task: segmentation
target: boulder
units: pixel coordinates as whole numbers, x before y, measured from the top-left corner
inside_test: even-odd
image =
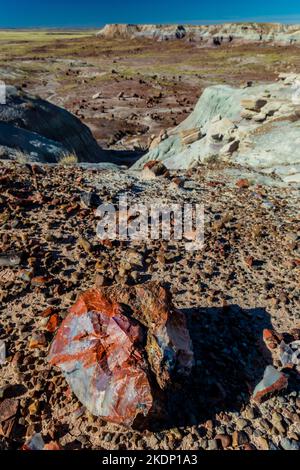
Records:
[[[159,390],[166,390],[176,378],[188,375],[193,365],[193,352],[184,314],[173,307],[169,293],[160,285],[152,282],[141,286],[127,287],[118,286],[95,288],[81,294],[69,314],[62,323],[51,346],[48,359],[50,363],[61,368],[71,388],[80,401],[93,414],[112,422],[130,426],[154,414],[162,414],[161,405],[164,399]]]
[[[237,151],[237,150],[239,146],[239,140],[233,140],[224,145],[220,151],[220,155],[224,158],[224,157],[231,156],[233,152]]]
[[[257,114],[255,111],[247,110],[248,109],[243,109],[241,112],[241,116],[243,119],[250,120],[254,118]]]
[[[235,159],[237,163],[255,168],[268,173],[273,172],[282,178],[283,181],[290,179],[290,181],[298,181],[300,170],[299,166],[300,160],[299,146],[300,144],[300,130],[298,121],[292,122],[288,119],[286,120],[262,123],[259,128],[259,133],[254,129],[248,132],[246,141],[241,143]]]
[[[12,150],[19,149],[29,160],[45,162],[57,162],[63,154],[71,153],[76,155],[78,161],[99,162],[108,160],[107,155],[98,145],[91,132],[80,120],[66,110],[38,97],[27,94],[10,85],[6,89],[6,104],[0,104],[0,145]]]
[[[276,111],[277,111],[281,108],[282,104],[282,102],[278,101],[269,101],[263,108],[263,113],[267,116],[273,116]]]
[[[104,418],[110,421],[131,426],[139,413],[147,415],[153,404],[153,400],[147,363],[142,351],[142,330],[138,323],[126,317],[119,303],[108,301],[98,290],[92,290],[82,294],[59,329],[50,350],[49,357],[49,363],[60,366],[71,388],[80,401],[93,414]]]
[[[125,287],[115,286],[109,287],[104,290],[105,294],[111,299],[116,298],[123,304],[127,305],[132,312],[132,316],[136,319],[146,328],[147,334],[147,341],[146,348],[148,359],[160,388],[165,389],[170,385],[174,377],[189,375],[194,363],[193,349],[189,333],[187,328],[185,315],[179,310],[174,307],[169,291],[156,282],[149,282],[142,285],[138,285],[131,287]]]
[[[16,160],[20,163],[24,163],[32,161],[35,162],[40,162],[55,163],[67,153],[67,149],[63,145],[56,141],[44,137],[37,133],[13,126],[6,123],[0,122],[0,144],[8,159]]]
[[[141,175],[143,179],[153,179],[159,176],[168,176],[168,171],[164,164],[162,162],[153,160],[155,161],[150,161],[145,164]]]
[[[241,106],[246,109],[252,111],[259,112],[263,106],[267,103],[267,100],[260,98],[246,98],[241,101]]]
[[[158,136],[153,138],[150,144],[149,149],[152,149],[156,147],[159,143],[168,138],[168,134],[166,130],[162,130]]]
[[[267,115],[263,112],[259,112],[261,113],[258,113],[253,116],[253,120],[256,122],[260,123],[265,121],[267,117]]]
[[[236,127],[230,119],[226,118],[222,118],[216,121],[213,120],[210,124],[208,128],[207,135],[210,140],[210,141],[217,142],[223,141],[224,142],[229,141],[232,135],[232,133]]]
[[[193,128],[195,129],[184,130],[180,132],[181,140],[183,145],[189,145],[200,139],[203,136],[201,132],[201,129],[197,128]]]

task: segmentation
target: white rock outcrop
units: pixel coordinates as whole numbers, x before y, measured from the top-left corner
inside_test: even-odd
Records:
[[[300,83],[300,76],[294,74],[282,77],[276,82],[245,88],[234,88],[222,85],[213,86],[205,89],[194,110],[187,119],[175,128],[168,131],[165,139],[157,142],[142,159],[138,160],[132,168],[141,169],[146,162],[153,160],[162,160],[168,169],[188,169],[212,160],[226,160],[248,167],[252,167],[267,173],[274,173],[281,177],[283,181],[292,182],[299,182],[300,152],[300,101],[297,96],[297,88],[294,84]]]
[[[230,23],[211,25],[191,25],[187,24],[181,25],[156,25],[150,24],[146,25],[136,24],[109,24],[104,26],[97,34],[98,37],[115,38],[146,38],[154,40],[161,40],[184,39],[202,42],[220,46],[224,43],[235,41],[252,42],[273,42],[285,44],[289,44],[300,43],[300,25],[295,24],[265,23],[258,23],[251,22],[247,23]]]

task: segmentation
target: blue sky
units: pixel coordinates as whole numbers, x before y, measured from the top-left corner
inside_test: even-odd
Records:
[[[300,0],[253,0],[249,1],[241,0],[119,0],[0,0],[0,27],[4,28],[11,27],[37,27],[47,26],[52,27],[75,26],[97,27],[105,23],[170,23],[174,22],[182,23],[187,22],[204,23],[209,22],[255,20],[262,21],[300,22]]]

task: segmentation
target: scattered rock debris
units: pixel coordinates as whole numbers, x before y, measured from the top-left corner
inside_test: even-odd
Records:
[[[170,179],[160,176],[146,181],[135,172],[106,170],[93,168],[43,166],[43,173],[33,173],[31,166],[6,162],[1,165],[0,234],[1,254],[19,254],[20,265],[0,266],[0,293],[1,307],[0,340],[6,344],[6,361],[0,368],[1,449],[20,448],[35,434],[41,434],[45,443],[56,442],[62,449],[248,449],[294,448],[299,440],[299,374],[296,367],[288,368],[280,358],[282,341],[289,346],[300,339],[297,332],[299,309],[298,283],[299,275],[299,239],[297,233],[299,194],[295,188],[278,187],[261,183],[260,174],[243,175],[240,168],[212,164],[187,172],[170,171]],[[135,348],[141,354],[154,403],[167,405],[136,417],[130,429],[92,413],[82,404],[69,385],[61,368],[49,363],[47,358],[65,320],[76,315],[68,310],[75,303],[78,293],[90,291],[97,281],[96,289],[111,303],[118,303],[127,322],[138,326],[142,334]],[[81,194],[95,192],[101,200],[117,205],[118,195],[127,190],[129,203],[157,201],[205,202],[205,242],[203,250],[188,252],[181,241],[151,240],[146,242],[99,240],[96,235],[97,218],[93,208],[81,205]],[[170,338],[174,327],[165,319],[182,317],[172,314],[176,310],[182,313],[192,342],[194,362],[191,355],[178,356],[170,343],[162,342],[162,338]],[[265,367],[271,365],[288,377],[288,387],[264,397],[259,404],[251,399],[256,384],[262,379]],[[24,206],[8,196],[13,193],[27,199],[38,191],[43,197],[31,199]],[[155,324],[150,323],[153,297],[159,299]],[[238,189],[235,181],[245,177],[252,183],[248,189]],[[277,210],[266,210],[261,204],[269,200]],[[271,348],[261,348],[262,331]],[[151,420],[151,412],[155,411],[160,418]],[[167,285],[167,292],[157,287]],[[173,298],[170,305],[168,290]],[[180,184],[172,184],[177,177]],[[153,355],[144,352],[156,350]]]

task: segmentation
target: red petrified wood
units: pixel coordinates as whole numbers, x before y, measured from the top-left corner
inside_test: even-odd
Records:
[[[104,417],[109,421],[131,425],[138,413],[147,414],[152,406],[152,398],[151,389],[147,374],[147,365],[142,355],[140,344],[142,336],[141,327],[135,322],[123,315],[121,306],[116,302],[110,302],[96,289],[84,293],[73,307],[59,329],[50,351],[49,358],[50,362],[61,367],[72,389],[79,399],[93,414]]]
[[[61,368],[72,390],[91,413],[110,421],[129,426],[133,424],[137,417],[147,416],[161,411],[161,398],[159,388],[164,389],[171,383],[173,376],[186,375],[190,372],[193,364],[193,354],[189,335],[183,313],[178,311],[173,307],[168,292],[157,283],[149,283],[144,286],[95,288],[83,293],[59,328],[50,350],[49,362]]]
[[[264,373],[263,378],[255,388],[253,394],[253,398],[256,402],[260,403],[263,397],[273,392],[281,390],[287,387],[288,383],[287,376],[283,373],[274,368],[274,367],[270,365],[266,367]]]

